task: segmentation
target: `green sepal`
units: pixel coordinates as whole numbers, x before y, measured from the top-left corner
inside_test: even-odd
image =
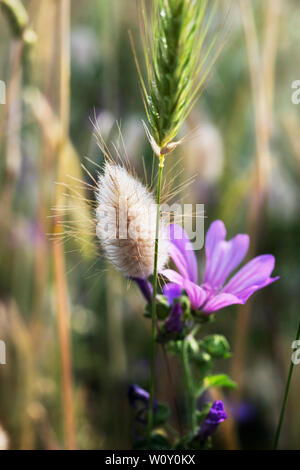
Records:
[[[164,320],[169,316],[171,309],[169,305],[168,300],[164,295],[157,295],[157,303],[156,308],[157,318],[160,320]]]
[[[176,302],[180,304],[182,311],[182,319],[183,321],[192,318],[191,313],[191,303],[189,298],[187,295],[183,295],[178,298],[177,298],[173,301]]]
[[[180,333],[176,332],[167,332],[165,331],[165,327],[163,326],[157,335],[156,341],[161,344],[167,344],[177,342],[179,343],[187,335],[189,331],[185,327]],[[176,350],[175,354],[179,354],[180,350],[178,345],[176,345]]]
[[[192,310],[191,312],[196,323],[203,324],[207,324],[212,323],[215,319],[215,315],[213,314],[206,314],[203,312],[199,310]]]
[[[159,320],[164,320],[169,316],[171,309],[168,303],[168,302],[167,298],[163,295],[157,295],[156,313]],[[151,304],[147,304],[144,311],[143,316],[147,318],[152,318],[152,308]]]
[[[203,340],[199,341],[199,345],[201,349],[208,353],[212,358],[217,359],[225,359],[231,357],[230,346],[227,340],[223,335],[214,335],[206,336]]]
[[[208,371],[211,366],[211,356],[205,351],[201,350],[199,343],[192,335],[191,337],[188,344],[189,348],[189,355],[191,359],[195,362],[202,373],[201,374],[202,376]]]
[[[204,406],[201,411],[198,411],[197,409],[196,413],[197,425],[200,426],[207,416],[212,406],[212,403],[210,402],[206,402]]]
[[[165,404],[159,404],[156,410],[155,409],[154,420],[154,426],[157,427],[164,425],[168,420],[170,417],[170,411],[169,407]]]

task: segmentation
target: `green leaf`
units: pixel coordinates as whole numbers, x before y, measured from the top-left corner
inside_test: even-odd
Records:
[[[224,387],[232,389],[236,389],[237,388],[237,384],[233,381],[225,374],[220,374],[216,375],[213,375],[205,377],[204,382],[204,388],[207,389],[211,387]]]

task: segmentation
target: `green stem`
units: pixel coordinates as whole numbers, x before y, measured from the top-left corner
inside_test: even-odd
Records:
[[[182,348],[182,360],[184,372],[185,380],[187,387],[188,401],[188,405],[189,423],[192,435],[195,435],[197,431],[196,410],[196,401],[195,390],[188,354],[188,337],[183,341]]]
[[[292,376],[294,367],[294,364],[291,360],[288,377],[285,389],[284,396],[282,404],[281,411],[277,428],[275,437],[274,446],[274,450],[276,450],[277,449],[281,431],[282,426],[286,407]],[[298,329],[296,339],[296,341],[298,341],[300,337],[300,320],[299,322]]]
[[[150,398],[149,402],[148,425],[148,438],[150,439],[151,434],[153,427],[153,403],[154,393],[155,371],[155,342],[156,320],[156,305],[157,283],[157,276],[158,252],[159,240],[160,218],[160,205],[161,197],[162,181],[162,177],[164,165],[164,155],[160,155],[159,160],[158,182],[157,185],[157,197],[156,204],[157,202],[156,225],[155,243],[154,258],[153,285],[152,308],[152,315],[151,338],[151,358],[150,381]]]

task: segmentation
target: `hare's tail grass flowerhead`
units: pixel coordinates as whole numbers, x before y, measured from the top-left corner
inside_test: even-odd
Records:
[[[136,59],[140,79],[144,104],[149,125],[148,137],[156,154],[165,154],[173,150],[176,145],[175,138],[181,126],[197,100],[220,49],[220,36],[217,32],[211,33],[211,27],[216,17],[216,11],[219,4],[218,0],[157,0],[152,3],[152,10],[149,16],[144,0],[142,0],[142,33],[146,72],[145,77],[143,77],[140,66]]]
[[[98,188],[96,192],[97,204],[96,216],[97,222],[96,232],[107,259],[121,272],[127,277],[145,279],[153,274],[154,264],[153,256],[156,234],[156,205],[152,193],[136,178],[127,171],[124,167],[106,162],[103,173],[99,175]],[[163,218],[160,222],[159,238],[160,242],[159,246],[158,265],[161,271],[168,259],[168,241],[164,235],[164,229]]]

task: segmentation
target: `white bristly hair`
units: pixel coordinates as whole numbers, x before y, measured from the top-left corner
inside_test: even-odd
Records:
[[[98,203],[96,213],[97,225],[96,232],[107,259],[121,272],[128,277],[146,278],[153,274],[156,220],[156,206],[152,193],[123,167],[106,162],[104,171],[99,177],[99,183],[96,196]],[[164,224],[161,218],[160,225],[158,265],[158,272],[163,269],[168,260],[168,241],[164,235]]]

